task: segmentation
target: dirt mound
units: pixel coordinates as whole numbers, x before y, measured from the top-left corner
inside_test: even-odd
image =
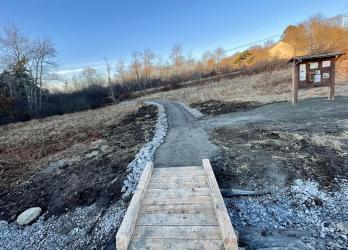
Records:
[[[91,204],[95,202],[99,205],[105,206],[111,202],[119,199],[122,183],[126,175],[126,168],[143,144],[150,140],[152,136],[152,132],[156,119],[157,109],[153,106],[141,107],[138,111],[128,115],[116,124],[110,124],[97,130],[98,136],[94,140],[85,147],[76,147],[80,150],[74,150],[74,146],[70,149],[74,152],[68,157],[53,161],[50,164],[35,168],[35,171],[25,172],[17,168],[21,166],[14,166],[11,172],[8,170],[1,175],[0,198],[0,219],[13,221],[19,213],[32,206],[39,206],[50,215],[58,215],[77,207]],[[19,180],[24,178],[27,181],[21,182]],[[16,182],[14,182],[13,176],[16,176]]]
[[[231,102],[224,102],[215,100],[212,100],[208,101],[196,103],[191,104],[190,106],[197,109],[204,114],[213,115],[225,114],[234,112],[245,111],[250,110],[263,105],[263,104],[256,102],[239,102],[235,101]]]

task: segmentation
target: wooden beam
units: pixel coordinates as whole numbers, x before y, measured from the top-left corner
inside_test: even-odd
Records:
[[[176,182],[170,182],[164,183],[155,182],[153,183],[149,182],[148,188],[151,189],[171,189],[178,188],[176,189],[185,188],[199,188],[208,187],[207,182],[205,181],[197,181],[195,182],[180,182],[182,183]]]
[[[198,240],[178,239],[133,239],[131,244],[128,250],[151,249],[163,249],[167,250],[190,249],[197,249],[204,250],[202,249],[211,250],[219,250],[223,249],[223,244],[221,240]]]
[[[169,204],[180,204],[199,203],[211,203],[212,201],[211,197],[210,195],[202,196],[159,196],[148,196],[146,194],[143,200],[142,205],[150,205]]]
[[[237,250],[238,248],[237,238],[234,231],[223,199],[210,163],[208,159],[203,159],[203,167],[207,175],[209,186],[211,190],[212,200],[213,198],[213,204],[221,232],[221,235],[225,249],[228,250]]]
[[[193,182],[203,182],[207,179],[206,178],[205,176],[188,176],[182,177],[178,176],[180,177],[166,177],[165,179],[163,178],[151,178],[150,183],[170,183],[174,182],[176,183]]]
[[[215,213],[214,208],[211,203],[186,203],[182,204],[178,203],[180,204],[170,204],[148,205],[144,205],[144,204],[141,206],[140,213],[152,213],[156,214],[156,213],[177,214],[187,214],[208,213]]]
[[[138,225],[134,231],[133,239],[166,239],[199,240],[219,240],[221,237],[219,230],[219,226],[195,226],[189,225],[181,226],[183,225],[165,226],[167,225],[161,226],[142,226]],[[163,247],[159,249],[164,249]]]
[[[195,226],[193,225],[200,226],[218,226],[218,224],[215,213],[211,214],[165,214],[167,213],[159,214],[151,214],[143,213],[145,214],[140,214],[136,225],[141,225],[145,226],[154,225],[160,226],[167,225],[173,226],[177,225],[186,226]]]
[[[153,162],[148,162],[145,167],[139,181],[133,196],[126,213],[124,217],[121,225],[116,235],[116,248],[119,250],[127,250],[130,241],[134,230],[139,213],[141,205],[151,174],[153,170]]]
[[[335,70],[336,60],[335,58],[331,60],[331,64],[330,77],[329,96],[328,100],[335,100]]]
[[[292,104],[295,105],[298,101],[298,91],[299,71],[298,66],[295,60],[293,61],[292,72]]]

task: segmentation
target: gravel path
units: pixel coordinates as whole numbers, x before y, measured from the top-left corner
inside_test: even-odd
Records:
[[[165,167],[194,166],[201,165],[202,158],[210,158],[217,152],[218,148],[210,142],[207,131],[203,128],[196,125],[196,119],[192,114],[192,112],[188,111],[185,107],[179,103],[163,101],[159,101],[165,108],[167,115],[169,131],[165,141],[156,152],[154,160],[154,166],[158,168]]]

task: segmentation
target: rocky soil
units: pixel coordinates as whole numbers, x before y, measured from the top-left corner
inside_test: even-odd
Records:
[[[229,197],[225,199],[231,218],[236,229],[240,234],[240,245],[249,249],[276,247],[291,249],[344,249],[348,246],[346,226],[348,221],[348,181],[348,120],[320,119],[314,121],[298,121],[283,123],[271,121],[247,124],[241,124],[232,128],[217,128],[212,131],[211,137],[220,149],[220,155],[214,158],[212,164],[220,186],[224,188],[235,188],[247,190],[258,190],[268,194],[257,196]]]
[[[190,106],[195,109],[197,109],[204,114],[210,115],[214,115],[225,114],[234,112],[245,111],[250,110],[263,105],[265,105],[257,102],[244,101],[235,101],[227,102],[215,100],[210,100],[208,101],[193,103]]]
[[[150,142],[154,135],[157,116],[157,107],[152,105],[142,107],[126,115],[120,115],[121,119],[116,122],[101,123],[97,138],[91,142],[83,141],[84,146],[76,144],[69,148],[60,157],[51,157],[55,160],[41,166],[30,167],[30,173],[25,172],[25,178],[20,176],[14,181],[8,168],[1,174],[0,200],[0,249],[100,249],[113,244],[115,232],[121,221],[127,205],[121,199],[121,190],[127,175],[127,167],[145,144]],[[38,221],[29,226],[22,227],[13,222],[20,213],[31,207],[42,207],[43,214]],[[18,173],[18,169],[13,169]]]

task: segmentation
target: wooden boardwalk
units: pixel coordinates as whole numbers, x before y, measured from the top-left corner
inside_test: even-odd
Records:
[[[213,172],[208,159],[203,161],[203,166],[196,166],[169,168],[163,168],[153,169],[152,163],[148,163],[142,175],[120,228],[116,236],[116,246],[118,250],[133,249],[164,249],[168,250],[173,249],[207,249],[211,250],[218,249],[238,249],[237,240]]]

